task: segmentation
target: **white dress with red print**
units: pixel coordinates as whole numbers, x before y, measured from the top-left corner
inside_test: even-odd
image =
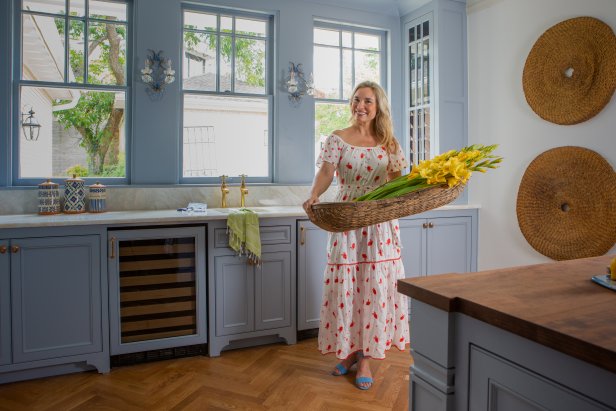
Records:
[[[329,233],[328,262],[324,277],[324,289],[321,309],[318,345],[322,353],[335,353],[338,358],[345,358],[357,350],[362,350],[365,356],[383,359],[386,351],[393,346],[403,351],[409,340],[409,332],[406,297],[397,292],[397,280],[404,278],[398,220],[388,222],[340,233]],[[316,165],[320,166],[325,161],[336,166],[338,189],[336,201],[349,201],[372,190],[386,181],[387,173],[399,171],[408,165],[400,147],[396,153],[390,153],[384,146],[362,147],[349,145],[336,135],[330,135],[324,143]]]

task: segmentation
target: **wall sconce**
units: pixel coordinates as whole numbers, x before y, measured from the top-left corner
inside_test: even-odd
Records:
[[[287,91],[289,95],[289,100],[294,103],[298,103],[303,95],[314,95],[314,87],[313,74],[311,73],[308,81],[305,80],[301,62],[297,64],[290,62],[289,65],[289,75],[285,82]]]
[[[175,81],[175,70],[172,69],[171,60],[162,56],[162,50],[156,53],[153,49],[148,49],[148,55],[145,60],[145,66],[141,71],[141,80],[149,87],[145,90],[152,99],[162,97],[165,86]]]
[[[25,111],[21,113],[22,120],[21,125],[24,136],[27,141],[34,141],[38,140],[41,126],[37,119],[34,116],[35,113],[31,105],[25,105],[22,110]]]

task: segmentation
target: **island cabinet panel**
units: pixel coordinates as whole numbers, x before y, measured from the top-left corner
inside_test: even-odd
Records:
[[[11,311],[10,302],[10,264],[9,241],[4,239],[0,239],[0,366],[11,363],[11,346],[10,315]]]
[[[320,312],[323,289],[323,280],[327,262],[327,249],[328,233],[315,225],[308,220],[298,220],[298,275],[298,330],[314,329],[319,327]]]
[[[469,409],[479,411],[508,411],[513,410],[517,411],[558,410],[584,410],[593,411],[608,410],[609,408],[569,388],[517,364],[472,344],[470,351]]]
[[[205,225],[195,226],[117,229],[108,231],[109,247],[108,258],[110,293],[110,323],[111,351],[113,355],[207,343],[206,294],[206,258]]]
[[[19,363],[102,351],[101,324],[101,285],[100,240],[99,236],[71,236],[47,238],[30,238],[12,239],[11,246],[12,350],[13,363]]]
[[[210,250],[209,269],[210,330],[208,347],[210,356],[219,356],[222,350],[243,347],[284,340],[289,344],[294,344],[296,340],[295,301],[296,288],[295,275],[295,233],[294,220],[276,218],[260,220],[261,247],[261,265],[256,265],[247,260],[246,255],[239,255],[229,247],[225,221],[213,222],[209,225],[209,241],[216,246]]]

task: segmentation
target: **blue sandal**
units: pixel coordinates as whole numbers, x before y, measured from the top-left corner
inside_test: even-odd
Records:
[[[369,377],[357,377],[355,381],[356,386],[360,389],[363,390],[367,390],[371,387],[373,382],[373,378]],[[363,386],[359,384],[364,384],[366,383],[369,385],[365,386]]]
[[[340,376],[345,375],[347,374],[349,370],[341,363],[338,363],[335,367],[336,370],[338,370],[338,373],[336,373],[333,371],[332,370],[332,375],[336,376]]]

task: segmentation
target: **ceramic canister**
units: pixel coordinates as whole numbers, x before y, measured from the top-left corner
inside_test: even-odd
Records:
[[[70,214],[84,213],[86,211],[85,202],[86,191],[85,189],[84,180],[73,175],[73,178],[65,180],[64,199],[64,212]]]
[[[89,212],[95,213],[104,212],[106,208],[106,187],[98,182],[90,186],[89,189],[88,200],[89,198]]]
[[[47,215],[58,214],[61,212],[60,201],[60,194],[59,185],[48,180],[38,185],[38,214],[43,215]]]

